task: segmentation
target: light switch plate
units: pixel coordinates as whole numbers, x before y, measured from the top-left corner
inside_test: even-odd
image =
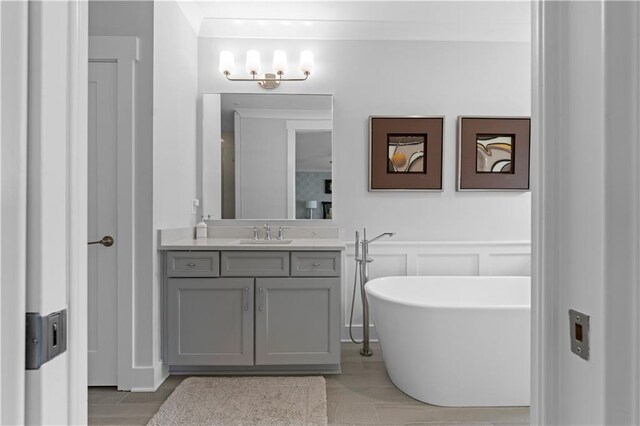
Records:
[[[569,316],[570,332],[571,350],[572,352],[585,360],[589,359],[590,346],[589,345],[589,324],[590,316],[575,310],[569,309]]]

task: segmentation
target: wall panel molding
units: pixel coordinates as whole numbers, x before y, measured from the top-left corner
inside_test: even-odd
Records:
[[[370,279],[386,276],[485,276],[497,275],[531,276],[531,243],[527,241],[499,242],[459,242],[389,241],[373,243],[370,247],[370,256],[375,260],[370,265]],[[354,243],[348,241],[343,270],[342,301],[343,323],[341,337],[343,341],[349,341],[349,322],[355,270]],[[362,334],[360,300],[359,291],[356,291],[356,300],[353,321],[353,334],[356,339],[360,339]],[[375,327],[372,323],[371,337],[376,340]]]

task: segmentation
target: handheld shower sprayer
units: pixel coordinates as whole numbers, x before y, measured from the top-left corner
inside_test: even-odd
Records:
[[[355,231],[355,265],[354,282],[349,327],[349,334],[351,339],[354,343],[363,345],[360,354],[364,356],[371,356],[373,353],[370,348],[369,335],[369,320],[368,303],[366,297],[365,286],[369,279],[369,263],[374,262],[369,256],[369,244],[385,236],[393,237],[396,233],[383,233],[370,240],[367,240],[366,227],[363,231],[363,238],[361,241],[359,231]],[[356,289],[358,281],[358,273],[360,273],[360,287],[362,306],[362,333],[363,339],[359,342],[353,339],[352,328]]]

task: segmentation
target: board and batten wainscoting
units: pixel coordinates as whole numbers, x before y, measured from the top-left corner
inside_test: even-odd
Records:
[[[369,245],[370,257],[374,260],[370,265],[370,279],[387,276],[531,276],[531,241],[499,242],[457,242],[445,241],[441,242],[409,241],[383,241]],[[341,336],[342,341],[349,341],[349,322],[355,270],[354,243],[348,241],[343,268],[343,283],[342,306],[343,318]],[[353,334],[356,339],[360,339],[362,334],[362,321],[359,288],[356,293],[356,300],[353,317]],[[376,340],[375,325],[371,322],[371,338]]]

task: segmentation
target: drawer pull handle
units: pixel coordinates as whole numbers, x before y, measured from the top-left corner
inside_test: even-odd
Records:
[[[263,293],[263,289],[261,286],[259,289],[259,311],[263,311],[263,299],[262,297]]]
[[[244,291],[245,306],[244,310],[247,311],[249,310],[249,301],[248,296],[249,288],[245,286]]]
[[[315,268],[319,267],[320,265],[320,263],[314,263],[311,265]]]
[[[190,267],[194,267],[197,265],[194,263],[188,263],[187,266]]]

